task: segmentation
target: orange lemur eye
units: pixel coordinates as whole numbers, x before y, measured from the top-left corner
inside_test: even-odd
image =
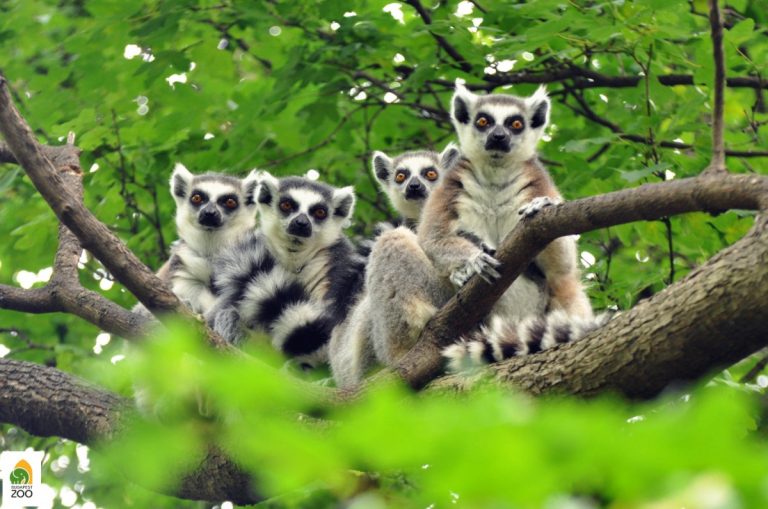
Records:
[[[395,177],[395,182],[398,183],[402,183],[405,181],[406,177],[404,173],[397,173],[397,175]]]
[[[425,175],[428,180],[432,181],[436,180],[438,176],[437,171],[433,170],[428,170]]]
[[[313,213],[314,216],[318,219],[325,219],[327,216],[327,212],[326,210],[322,208],[317,208]]]
[[[285,212],[290,212],[293,208],[291,202],[286,200],[287,201],[281,201],[279,205],[280,209]]]
[[[203,199],[202,195],[201,195],[197,193],[195,194],[193,194],[190,199],[191,203],[192,203],[196,205],[202,203]]]
[[[230,198],[226,200],[224,204],[226,208],[232,209],[236,208],[238,204],[236,200],[232,198]]]
[[[476,120],[476,125],[479,127],[484,127],[488,125],[488,119],[485,117],[481,117]]]
[[[522,129],[523,127],[523,122],[520,120],[514,120],[512,123],[512,128],[516,130]]]

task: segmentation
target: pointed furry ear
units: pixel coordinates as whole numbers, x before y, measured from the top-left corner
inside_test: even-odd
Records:
[[[457,145],[452,142],[446,146],[440,154],[439,159],[439,163],[441,168],[445,171],[449,171],[458,160],[461,154],[459,149]]]
[[[182,164],[177,161],[174,166],[170,181],[171,192],[174,197],[178,199],[183,199],[190,190],[192,181],[195,176]]]
[[[530,121],[530,127],[536,129],[545,127],[549,123],[550,105],[550,101],[545,86],[541,85],[532,96],[526,99],[526,104],[532,113]]]
[[[273,199],[277,196],[279,188],[279,180],[267,172],[259,172],[259,187],[257,201],[260,203],[268,206],[272,204]]]
[[[377,179],[383,182],[388,179],[392,171],[392,159],[384,153],[380,151],[374,151],[372,158],[372,171]]]
[[[333,212],[334,216],[345,218],[351,218],[355,203],[355,198],[354,189],[351,185],[347,187],[336,189],[333,194],[332,202]]]
[[[242,185],[244,200],[244,204],[247,206],[255,206],[256,192],[261,180],[263,172],[254,168],[242,181]]]
[[[462,124],[468,124],[470,119],[469,110],[476,100],[477,96],[471,92],[457,79],[455,85],[455,90],[452,102],[452,107],[451,114],[453,119]]]

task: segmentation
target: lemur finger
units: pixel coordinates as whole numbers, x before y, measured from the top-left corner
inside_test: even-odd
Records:
[[[544,208],[556,204],[553,200],[545,196],[535,198],[525,205],[518,210],[518,214],[526,217],[530,217],[534,215]]]

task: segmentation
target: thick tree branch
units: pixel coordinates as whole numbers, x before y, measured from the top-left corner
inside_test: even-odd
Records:
[[[97,447],[102,442],[116,438],[124,426],[130,425],[130,420],[136,418],[130,401],[110,392],[93,386],[73,376],[56,369],[22,361],[0,359],[0,418],[0,422],[16,425],[30,433],[41,436],[56,436]],[[216,449],[210,449],[201,463],[190,470],[171,494],[187,499],[216,501],[229,500],[239,504],[254,504],[262,499],[253,488],[251,477]]]
[[[19,162],[38,190],[62,223],[75,234],[83,247],[87,249],[150,310],[161,311],[179,311],[182,306],[174,294],[103,224],[73,194],[40,148],[33,134],[14,106],[4,77],[0,77],[0,129],[15,159]]]
[[[710,165],[705,171],[709,173],[722,173],[727,171],[725,163],[724,132],[724,91],[726,83],[723,43],[723,25],[718,0],[708,0],[709,6],[709,16],[711,28],[711,36],[713,44],[713,57],[715,65],[714,88],[714,101],[712,115],[712,159]]]
[[[439,375],[442,369],[441,348],[468,332],[489,313],[496,301],[542,249],[551,241],[561,236],[578,234],[605,227],[641,220],[657,220],[662,217],[695,211],[719,212],[733,208],[757,210],[768,208],[768,177],[745,175],[725,175],[714,177],[701,176],[696,178],[645,185],[635,188],[564,203],[541,212],[532,218],[522,221],[503,241],[497,252],[497,257],[501,263],[501,278],[490,286],[477,276],[469,281],[429,322],[417,344],[398,366],[397,373],[413,387],[421,387]]]

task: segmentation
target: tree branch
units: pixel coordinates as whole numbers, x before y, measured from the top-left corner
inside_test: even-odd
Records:
[[[40,436],[57,436],[92,446],[118,437],[121,430],[136,418],[131,402],[113,393],[93,386],[73,376],[56,369],[21,361],[0,358],[0,422],[16,425],[28,432]],[[255,492],[250,476],[213,447],[199,465],[194,466],[183,478],[173,494],[186,499],[215,501],[230,500],[238,504],[252,504],[264,499]]]
[[[672,383],[697,379],[744,358],[766,346],[765,317],[768,312],[768,218],[762,215],[748,235],[716,256],[682,280],[611,320],[607,325],[579,341],[530,356],[518,357],[488,367],[482,374],[487,378],[534,394],[563,393],[590,396],[606,392],[616,392],[632,398],[649,398],[657,395]],[[479,376],[452,375],[437,380],[430,385],[431,389],[462,391],[478,382]]]
[[[0,76],[0,129],[14,157],[21,165],[37,189],[63,224],[67,226],[77,237],[81,245],[89,251],[150,310],[161,311],[177,311],[183,308],[174,294],[103,224],[74,196],[62,177],[54,168],[36,141],[33,134],[14,106],[8,90],[6,78]]]
[[[469,331],[488,314],[497,300],[543,248],[551,241],[561,236],[578,234],[605,227],[641,220],[657,220],[662,217],[695,211],[719,212],[733,208],[759,210],[768,207],[768,177],[749,175],[724,175],[716,177],[705,176],[653,184],[564,203],[547,209],[533,217],[522,221],[504,240],[497,251],[497,257],[501,264],[501,277],[491,286],[478,277],[473,277],[428,323],[416,345],[403,359],[396,370],[400,377],[416,388],[420,388],[440,374],[442,368],[441,349]],[[377,378],[388,378],[386,373]]]
[[[433,37],[441,48],[459,65],[462,71],[469,72],[472,70],[472,66],[446,39],[430,30],[429,32]],[[419,0],[405,0],[405,3],[412,6],[417,12],[426,26],[432,25],[432,21],[430,16]]]
[[[712,160],[705,172],[710,173],[722,173],[727,172],[725,161],[724,134],[724,90],[726,82],[723,43],[723,25],[718,0],[708,0],[710,13],[711,36],[713,45],[713,56],[715,65],[714,88],[714,101],[712,115]]]

